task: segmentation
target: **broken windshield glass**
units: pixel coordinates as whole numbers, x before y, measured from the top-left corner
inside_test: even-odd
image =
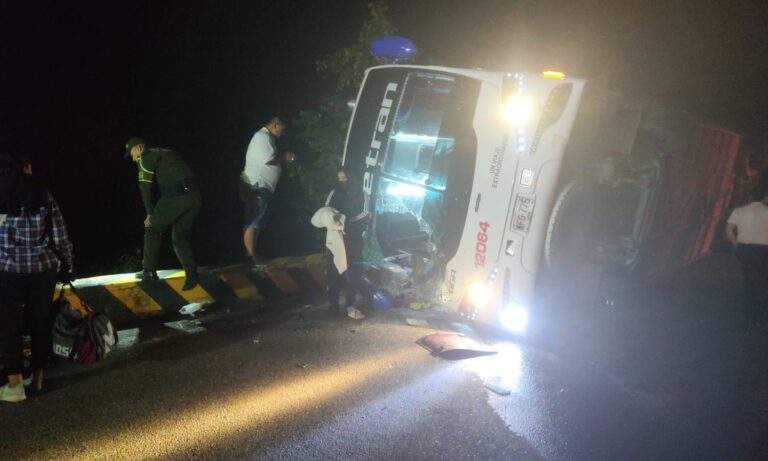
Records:
[[[419,255],[431,260],[440,252],[446,260],[455,254],[465,221],[474,167],[476,144],[472,122],[479,84],[463,77],[423,72],[412,72],[407,75],[392,128],[389,134],[384,162],[379,177],[375,205],[374,230],[382,256]]]

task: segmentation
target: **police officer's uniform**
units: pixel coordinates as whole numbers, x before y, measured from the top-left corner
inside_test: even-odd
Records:
[[[174,250],[186,273],[187,279],[183,289],[192,289],[197,283],[197,268],[190,242],[191,232],[201,207],[201,199],[195,176],[188,165],[176,151],[146,146],[138,161],[138,179],[143,203],[151,224],[145,228],[143,260],[144,275],[152,277],[157,267],[162,234],[171,228]]]

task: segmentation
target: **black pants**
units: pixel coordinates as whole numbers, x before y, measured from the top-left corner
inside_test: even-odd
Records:
[[[766,314],[768,314],[768,246],[764,245],[744,244],[739,244],[737,248],[737,254],[744,276],[744,299],[743,297],[746,321],[751,325],[760,322],[766,321]]]
[[[42,369],[47,363],[51,349],[51,310],[56,281],[56,271],[48,271],[40,273],[28,274],[0,272],[0,350],[4,363],[5,375],[22,374],[23,364],[23,348],[22,337],[25,318],[31,335],[32,357],[32,370]]]
[[[201,206],[200,192],[192,191],[181,195],[170,195],[162,196],[158,201],[150,218],[150,226],[145,228],[143,262],[143,270],[157,270],[159,254],[163,235],[171,228],[173,248],[186,273],[196,272],[197,268],[191,245],[191,235],[194,224],[199,214]]]
[[[345,235],[344,239],[347,258],[347,272],[344,274],[339,274],[333,262],[333,256],[328,250],[326,253],[326,260],[327,298],[331,309],[338,309],[340,290],[347,286],[345,307],[354,306],[357,294],[363,296],[365,302],[369,302],[371,295],[362,277],[363,247],[364,241],[362,236],[362,232],[350,231]]]

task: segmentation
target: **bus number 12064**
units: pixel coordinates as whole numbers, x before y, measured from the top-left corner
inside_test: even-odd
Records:
[[[480,222],[479,225],[480,230],[477,234],[477,240],[475,248],[475,268],[485,268],[488,236],[487,232],[489,227],[489,223],[485,222]]]

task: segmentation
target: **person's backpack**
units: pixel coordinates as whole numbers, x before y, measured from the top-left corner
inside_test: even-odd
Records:
[[[91,310],[87,314],[85,326],[86,334],[85,339],[81,345],[77,360],[81,363],[88,364],[105,359],[109,354],[118,341],[117,333],[114,329],[108,317],[102,313],[97,313]]]
[[[83,305],[87,311],[85,318],[64,299],[62,294],[58,302],[61,307],[54,323],[53,334],[54,354],[82,364],[91,364],[107,357],[117,343],[118,337],[107,315],[96,312],[85,303]],[[76,292],[74,286],[70,283],[71,289]]]

